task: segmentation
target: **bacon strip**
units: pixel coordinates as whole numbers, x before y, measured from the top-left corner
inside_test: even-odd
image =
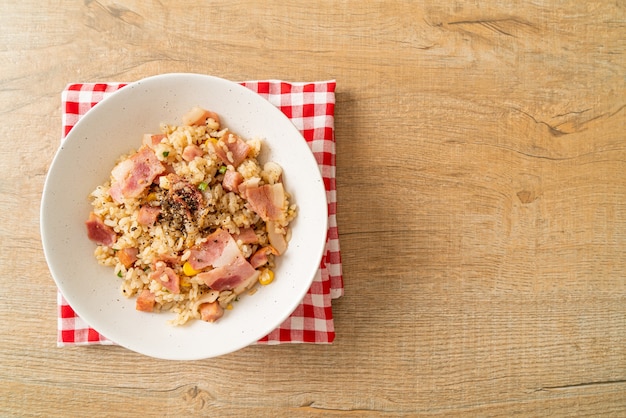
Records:
[[[200,280],[204,281],[211,289],[220,291],[238,289],[250,283],[257,278],[260,273],[245,259],[233,237],[224,229],[219,229],[208,237],[207,241],[200,245],[193,248],[189,259],[190,265],[196,270],[200,270],[210,266],[214,268],[198,274],[195,276]]]
[[[153,150],[144,144],[138,151],[127,159],[119,163],[111,172],[113,179],[109,193],[113,199],[119,203],[123,203],[121,199],[138,197],[153,181],[157,176],[165,171],[165,168],[155,155]]]
[[[242,256],[238,256],[232,263],[204,272],[200,273],[195,277],[202,280],[212,289],[220,291],[228,290],[232,290],[239,287],[243,284],[255,280],[261,273],[254,269],[250,263]]]
[[[219,228],[215,232],[208,236],[205,242],[199,245],[192,247],[190,252],[191,254],[188,261],[194,270],[201,270],[211,265],[216,266],[224,264],[228,260],[234,259],[240,251],[231,235],[227,231]]]
[[[268,238],[271,245],[276,251],[280,255],[286,251],[288,244],[286,237],[284,232],[277,230],[274,221],[268,221],[266,224],[266,229],[268,234]]]
[[[282,183],[276,183],[272,185],[268,184],[261,186],[250,186],[246,187],[245,195],[252,209],[265,221],[274,221],[279,220],[284,216],[284,212],[283,208],[286,202],[284,189]]]

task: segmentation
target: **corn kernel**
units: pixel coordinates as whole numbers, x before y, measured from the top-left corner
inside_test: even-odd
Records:
[[[209,138],[206,142],[207,147],[211,142],[214,145],[216,145],[218,140],[216,138],[210,137]]]
[[[270,284],[274,279],[274,273],[272,270],[268,269],[264,269],[258,279],[260,284],[265,286],[266,285]]]
[[[189,262],[185,262],[183,266],[183,272],[185,275],[189,277],[197,275],[200,272],[193,268]]]
[[[227,310],[232,310],[233,308],[233,306],[230,302],[226,307]]]
[[[149,193],[146,197],[146,201],[148,202],[155,201],[157,198],[156,193],[152,192],[153,193]]]

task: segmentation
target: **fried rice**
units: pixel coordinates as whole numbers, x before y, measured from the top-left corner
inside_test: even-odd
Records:
[[[233,141],[230,130],[220,125],[219,116],[211,112],[205,112],[205,118],[181,124],[160,124],[160,134],[148,134],[141,149],[132,150],[119,158],[108,181],[100,185],[90,194],[93,216],[100,228],[111,232],[111,241],[90,238],[98,243],[94,253],[99,264],[112,267],[112,278],[119,280],[122,294],[129,298],[137,297],[137,310],[174,313],[176,317],[168,322],[174,325],[182,325],[193,319],[203,319],[211,322],[235,306],[240,297],[247,297],[255,291],[259,281],[264,285],[272,281],[277,253],[269,236],[273,232],[282,235],[286,242],[289,237],[288,225],[296,215],[296,206],[290,203],[290,196],[285,190],[283,202],[279,205],[280,215],[271,220],[248,200],[244,187],[282,184],[282,169],[274,162],[261,163],[257,158],[265,142],[259,138],[241,139],[248,146],[242,162],[235,161],[227,143]],[[201,247],[215,231],[227,231],[236,243],[241,255],[248,263],[260,250],[267,249],[265,263],[253,266],[257,272],[255,280],[242,286],[217,290],[211,287],[201,273],[212,270],[215,265],[196,270],[189,265],[194,250]],[[119,197],[116,172],[141,151],[154,154],[164,169],[148,185],[144,184],[139,191]],[[238,172],[239,184],[234,187],[225,184],[225,177]],[[217,317],[205,318],[201,311],[208,306],[219,311]],[[178,286],[174,288],[163,268],[174,273]],[[257,238],[240,239],[245,231],[250,236],[251,230]],[[145,213],[152,210],[152,219],[144,220]],[[147,308],[143,299],[148,296]]]

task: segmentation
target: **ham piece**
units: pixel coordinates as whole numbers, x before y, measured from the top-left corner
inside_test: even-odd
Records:
[[[138,296],[136,300],[136,310],[146,312],[152,312],[154,308],[155,302],[155,295],[148,290],[149,289],[144,289]]]
[[[164,253],[160,254],[157,258],[158,261],[161,261],[166,263],[172,265],[180,264],[181,260],[180,261],[180,257],[181,256]]]
[[[250,228],[240,228],[239,234],[234,235],[233,238],[237,241],[241,241],[242,244],[254,244],[259,242],[259,238],[255,233],[254,229]]]
[[[216,301],[208,303],[204,303],[199,306],[199,310],[201,317],[201,319],[207,322],[214,322],[223,316],[224,310],[219,304],[219,302]]]
[[[233,170],[227,170],[224,174],[224,179],[223,177],[222,185],[224,189],[230,192],[237,192],[239,187],[244,179],[242,175],[238,172]]]
[[[160,284],[171,292],[176,294],[180,293],[180,280],[179,276],[175,273],[173,269],[169,267],[163,262],[157,262],[155,270],[150,274],[150,279],[158,281]]]
[[[207,119],[211,118],[218,124],[217,129],[219,129],[220,120],[219,116],[215,113],[204,109],[200,107],[194,107],[182,117],[183,124],[189,126],[198,126],[202,125],[206,123]]]
[[[157,176],[165,171],[165,167],[158,159],[152,149],[144,144],[138,151],[127,159],[115,166],[111,173],[113,180],[109,193],[114,200],[119,203],[123,203],[123,198],[131,198],[138,197],[153,181]]]
[[[144,134],[142,142],[145,145],[153,149],[154,149],[154,147],[160,143],[165,136],[164,134]]]
[[[183,159],[188,162],[192,161],[197,157],[201,157],[204,153],[204,151],[198,146],[194,144],[189,144],[191,145],[186,146],[183,151],[182,156]]]
[[[250,146],[237,135],[227,131],[221,139],[220,139],[215,147],[215,152],[225,165],[231,165],[236,168],[245,160],[248,154],[251,149]]]
[[[88,219],[85,223],[87,228],[88,234],[88,238],[98,244],[111,247],[110,246],[116,242],[117,236],[114,230],[110,227],[104,224],[103,220],[92,212],[91,212]]]
[[[266,264],[269,260],[269,255],[271,254],[278,255],[278,251],[274,247],[270,246],[266,246],[259,249],[250,257],[250,263],[255,269]]]
[[[139,208],[137,218],[137,222],[141,225],[147,226],[152,225],[155,223],[161,211],[161,207],[154,207],[145,205]]]
[[[138,258],[138,249],[130,247],[128,248],[123,248],[117,252],[118,259],[127,269],[134,265]]]

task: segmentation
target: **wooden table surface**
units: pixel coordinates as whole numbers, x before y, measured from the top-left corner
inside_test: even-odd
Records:
[[[626,6],[623,1],[533,1],[485,2],[454,0],[410,1],[147,1],[7,1],[0,4],[0,164],[4,175],[0,187],[1,287],[0,416],[364,416],[626,416]],[[277,78],[294,81],[337,79],[336,117],[338,218],[346,295],[333,304],[337,337],[332,345],[253,346],[215,359],[190,362],[157,361],[114,346],[56,348],[56,288],[44,259],[39,230],[39,205],[46,172],[60,143],[61,90],[69,82],[130,81],[165,72],[198,72],[236,80]]]

